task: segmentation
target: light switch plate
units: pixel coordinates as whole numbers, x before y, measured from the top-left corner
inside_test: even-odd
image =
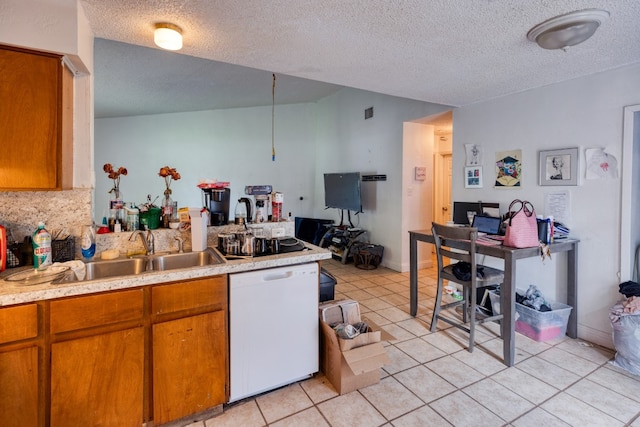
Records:
[[[285,228],[281,227],[277,227],[279,228],[272,228],[272,233],[271,231],[272,237],[284,237],[285,235]]]

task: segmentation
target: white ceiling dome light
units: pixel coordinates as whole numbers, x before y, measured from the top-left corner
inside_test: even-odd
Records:
[[[607,19],[610,15],[608,11],[597,9],[584,9],[586,10],[572,12],[552,18],[533,27],[527,34],[528,39],[535,42],[541,47],[545,49],[565,49],[583,42],[592,36],[603,21]]]
[[[181,28],[173,24],[167,23],[159,23],[155,25],[154,37],[154,41],[157,46],[169,50],[179,50],[183,47],[182,40],[182,32]]]

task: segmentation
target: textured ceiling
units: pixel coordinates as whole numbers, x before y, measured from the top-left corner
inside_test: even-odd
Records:
[[[96,43],[96,114],[109,115],[117,115],[119,91],[136,95],[139,105],[129,102],[130,111],[123,110],[122,114],[144,114],[142,96],[151,95],[150,105],[159,105],[165,98],[174,99],[177,104],[192,102],[204,107],[213,97],[223,107],[271,104],[271,73],[278,75],[276,95],[303,102],[323,97],[337,89],[334,85],[352,87],[407,98],[454,106],[461,106],[631,64],[640,62],[640,0],[325,0],[319,1],[283,0],[80,0],[95,36],[104,40]],[[602,8],[612,13],[591,39],[566,51],[545,51],[526,39],[526,32],[537,24],[554,16],[586,8]],[[170,22],[183,28],[184,46],[179,54],[154,49],[152,31],[156,22]],[[213,65],[201,58],[217,61]],[[231,67],[227,64],[239,65],[247,68]]]

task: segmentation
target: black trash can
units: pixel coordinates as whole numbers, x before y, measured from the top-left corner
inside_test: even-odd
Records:
[[[329,301],[335,299],[335,286],[337,282],[336,278],[331,274],[323,268],[321,268],[320,275],[320,302]]]
[[[359,246],[354,252],[354,263],[357,268],[363,269],[367,270],[376,269],[381,262],[384,250],[383,245],[365,244]]]

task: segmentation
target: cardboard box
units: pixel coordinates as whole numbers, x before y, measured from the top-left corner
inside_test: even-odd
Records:
[[[319,309],[320,319],[324,321],[330,325],[334,325],[338,323],[345,323],[354,324],[360,321],[360,315],[359,304],[353,300],[335,300],[333,301],[328,301],[320,304]]]
[[[380,341],[383,339],[388,340],[394,339],[392,336],[381,330],[377,325],[365,318],[364,320],[370,325],[371,332],[360,335],[353,340],[347,340],[339,339],[332,328],[326,322],[321,319],[321,370],[340,395],[345,394],[358,389],[378,383],[380,379],[380,369],[383,365],[391,363],[385,349]],[[346,350],[341,350],[341,342],[353,341],[349,344],[342,343],[342,347]]]

